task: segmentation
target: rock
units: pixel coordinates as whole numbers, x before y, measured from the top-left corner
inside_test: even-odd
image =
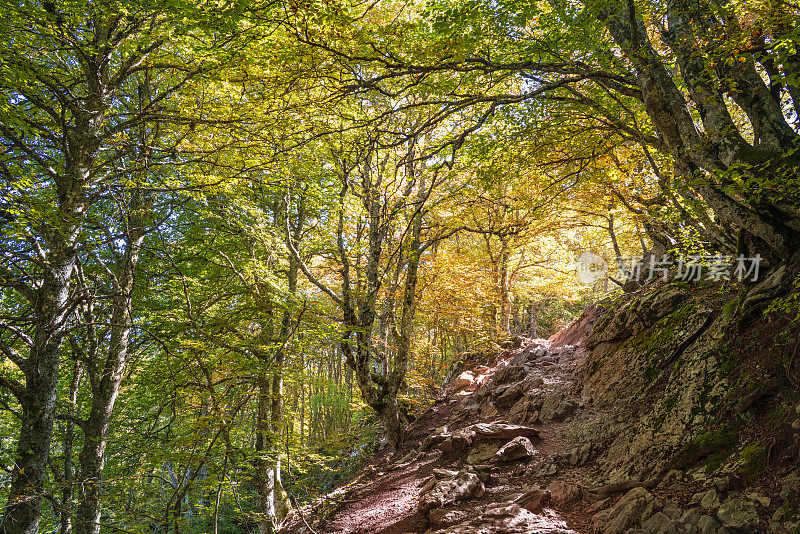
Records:
[[[428,519],[434,524],[441,527],[445,527],[455,525],[462,522],[468,518],[468,513],[460,510],[448,510],[437,508],[428,512]]]
[[[686,510],[680,518],[680,523],[692,526],[697,524],[701,517],[701,513],[695,509]]]
[[[529,387],[533,389],[541,387],[544,383],[544,380],[540,377],[534,377],[532,378],[527,380]]]
[[[638,291],[642,287],[640,283],[636,280],[630,279],[624,283],[622,288],[623,292],[628,293],[634,292]]]
[[[549,421],[563,421],[575,411],[577,404],[574,400],[567,398],[562,393],[554,393],[546,397],[540,410],[539,416],[542,420]]]
[[[424,482],[420,490],[420,495],[423,495],[432,489],[435,485],[437,481],[435,476],[429,476]]]
[[[501,439],[511,439],[522,436],[530,438],[539,436],[538,429],[528,426],[504,423],[500,422],[493,422],[489,423],[477,423],[468,427],[473,432],[483,437]]]
[[[558,472],[558,468],[555,463],[554,464],[551,457],[529,466],[526,471],[527,475],[533,477],[541,477],[554,475]]]
[[[521,436],[513,439],[500,448],[494,456],[494,461],[499,462],[509,462],[534,456],[536,452],[530,440],[526,437]]]
[[[463,451],[471,445],[472,441],[471,436],[464,434],[452,434],[442,441],[437,447],[440,450],[445,453],[456,451]]]
[[[468,371],[463,371],[455,381],[455,385],[456,389],[461,389],[466,388],[474,384],[476,377],[472,372]]]
[[[751,529],[755,527],[759,524],[759,517],[753,503],[749,500],[737,497],[732,497],[721,505],[717,514],[721,522],[728,527],[738,529]]]
[[[488,443],[479,444],[472,448],[467,456],[466,461],[469,465],[481,464],[490,460],[500,448],[499,444],[495,442],[486,442]]]
[[[639,523],[643,517],[648,517],[652,513],[654,497],[645,488],[637,487],[627,492],[617,503],[614,507],[600,512],[592,517],[592,531],[605,534],[622,534]]]
[[[461,410],[466,411],[471,413],[469,414],[476,415],[480,411],[480,407],[477,401],[471,396],[467,396],[461,403],[460,406]]]
[[[771,500],[769,497],[753,492],[746,494],[746,498],[754,503],[759,505],[765,508],[769,508],[771,504]]]
[[[662,512],[672,519],[676,520],[681,518],[684,514],[684,510],[679,507],[674,503],[670,501],[665,504],[662,510]]]
[[[748,410],[760,400],[765,397],[775,394],[779,391],[784,382],[784,379],[778,378],[769,380],[741,398],[735,407],[735,410],[740,413],[743,413]]]
[[[501,384],[507,384],[521,380],[525,375],[525,369],[521,366],[513,365],[509,365],[495,372],[494,376],[492,378],[492,384],[498,385]]]
[[[487,402],[482,406],[480,414],[482,418],[489,418],[494,417],[498,415],[498,411],[495,407],[491,402]]]
[[[539,418],[539,410],[529,410],[525,416],[524,421],[528,424],[537,424],[541,422]]]
[[[496,397],[494,401],[495,405],[502,408],[510,405],[522,396],[526,390],[528,386],[525,381],[519,381],[509,386],[503,393]]]
[[[606,508],[611,502],[611,498],[605,498],[596,502],[589,507],[588,512],[593,515],[602,510]]]
[[[551,494],[548,490],[537,489],[528,491],[517,498],[513,501],[524,509],[535,513],[540,512],[545,505],[551,500]]]
[[[421,498],[419,507],[421,511],[426,512],[435,508],[440,508],[444,506],[465,500],[471,497],[478,497],[482,496],[485,490],[483,484],[475,473],[465,469],[460,472],[454,477],[437,482],[432,489]]]
[[[536,360],[544,356],[549,352],[548,348],[542,345],[528,345],[512,359],[511,364],[514,365],[522,365]]]
[[[471,470],[476,473],[481,481],[485,483],[491,478],[491,474],[498,471],[498,467],[493,465],[483,464],[476,464],[471,466]]]
[[[678,527],[667,515],[661,512],[657,512],[648,519],[643,522],[641,529],[645,534],[678,534]]]
[[[725,492],[729,490],[731,486],[731,477],[727,476],[718,476],[713,478],[713,482],[716,489],[720,492]]]
[[[716,534],[720,528],[720,524],[712,517],[708,515],[701,515],[697,522],[697,526],[700,534]]]
[[[788,291],[794,278],[794,273],[790,265],[784,264],[779,267],[771,271],[767,277],[757,283],[750,291],[747,295],[742,304],[742,310],[747,311],[768,300]]]
[[[593,450],[593,445],[590,443],[586,443],[576,448],[563,455],[559,455],[558,459],[573,466],[579,466],[585,464],[591,457]]]
[[[582,494],[580,487],[576,485],[563,481],[553,481],[547,488],[551,495],[551,501],[557,506],[563,508],[567,508],[572,504],[580,499]]]
[[[443,441],[449,437],[449,433],[447,435],[446,430],[442,433],[438,432],[427,437],[421,446],[421,450],[423,451],[427,450],[432,447],[437,446]]]
[[[701,493],[696,494],[693,498],[693,502],[697,502],[704,508],[712,510],[715,510],[719,508],[721,503],[718,495],[715,489],[709,489],[708,491]]]
[[[525,414],[528,410],[530,406],[530,399],[526,396],[524,396],[515,403],[509,411],[508,414],[510,416]]]
[[[667,472],[664,476],[659,484],[659,487],[667,488],[675,484],[680,484],[684,479],[684,475],[682,471],[676,469],[672,469]]]
[[[781,499],[786,500],[790,498],[793,493],[797,492],[800,487],[800,471],[795,471],[784,477],[781,483],[781,488],[780,495]]]
[[[575,532],[553,522],[550,517],[538,516],[524,509],[516,504],[501,504],[495,503],[475,511],[472,515],[472,519],[455,526],[436,531],[437,534],[568,534],[576,534]]]

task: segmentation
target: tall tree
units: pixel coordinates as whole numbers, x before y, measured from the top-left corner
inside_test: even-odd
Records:
[[[176,55],[178,35],[195,30],[211,19],[200,8],[175,2],[168,11],[160,4],[147,2],[131,4],[80,2],[66,6],[51,2],[27,2],[4,5],[0,31],[3,54],[0,84],[5,96],[0,108],[0,141],[3,145],[2,170],[5,181],[4,202],[9,203],[2,239],[3,260],[0,272],[4,294],[13,293],[17,316],[2,324],[2,352],[21,370],[21,379],[4,375],[0,383],[14,394],[21,407],[20,430],[9,496],[2,524],[7,533],[36,533],[47,474],[46,470],[55,415],[61,344],[73,310],[82,297],[71,292],[71,283],[82,239],[88,249],[92,240],[81,237],[91,207],[125,181],[130,170],[124,164],[132,145],[125,141],[144,123],[167,119],[169,106],[188,83],[211,68],[215,58],[199,51],[192,60]],[[137,105],[137,81],[144,70],[164,80],[142,108]],[[112,235],[108,239],[126,239],[130,246],[130,262],[134,264],[140,235]],[[124,353],[126,327],[113,334],[117,350]],[[122,300],[132,278],[119,279]],[[184,135],[177,130],[171,139],[174,149]],[[212,38],[201,43],[208,52],[214,50]],[[129,313],[121,301],[119,320]],[[117,365],[106,370],[116,378]],[[172,157],[176,150],[165,151],[163,156]],[[111,386],[109,399],[116,395]],[[94,454],[103,454],[101,445]]]
[[[431,194],[444,184],[444,176],[425,167],[417,157],[416,141],[412,140],[400,147],[385,147],[374,137],[361,144],[357,139],[353,144],[331,144],[331,155],[337,180],[336,209],[331,218],[335,223],[335,248],[331,251],[338,266],[340,289],[334,289],[304,263],[295,242],[287,236],[290,249],[304,275],[334,302],[342,315],[341,349],[347,363],[353,370],[364,401],[378,414],[384,423],[389,444],[396,449],[402,444],[402,421],[397,395],[404,387],[411,350],[414,320],[418,296],[418,271],[423,252],[430,246],[453,232],[446,227],[426,225],[434,198]],[[394,272],[404,273],[399,309],[390,311],[398,320],[390,321],[392,332],[391,358],[382,366],[382,350],[374,336],[380,308],[381,288],[389,284]]]

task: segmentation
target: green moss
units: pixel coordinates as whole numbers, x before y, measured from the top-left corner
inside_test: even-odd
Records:
[[[756,479],[761,472],[766,468],[767,460],[767,449],[761,444],[755,443],[746,446],[741,450],[739,456],[741,463],[737,469],[737,473],[743,477],[748,483]]]
[[[706,459],[706,467],[709,471],[718,468],[730,455],[738,440],[736,434],[726,427],[706,432],[695,437],[680,451],[673,463],[680,468],[689,468],[702,459]]]
[[[590,366],[589,373],[589,375],[593,375],[599,371],[602,367],[603,363],[602,359],[598,358],[597,358],[592,361],[592,362]]]
[[[699,435],[692,440],[697,446],[710,448],[713,450],[717,450],[731,446],[735,443],[735,436],[726,428],[723,428],[705,433]]]
[[[705,467],[706,472],[710,473],[718,469],[723,463],[730,455],[730,451],[720,451],[709,456]]]

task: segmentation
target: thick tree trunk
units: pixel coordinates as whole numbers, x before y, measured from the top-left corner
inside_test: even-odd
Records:
[[[614,1],[597,4],[596,15],[608,28],[614,40],[634,66],[645,109],[660,137],[673,157],[677,176],[706,183],[695,187],[715,213],[722,226],[750,234],[759,245],[761,255],[776,263],[782,262],[799,247],[798,216],[794,208],[783,208],[788,199],[770,199],[771,192],[767,189],[747,194],[748,198],[735,198],[723,188],[730,180],[725,174],[734,164],[745,177],[754,176],[755,168],[762,167],[759,178],[778,179],[781,173],[797,177],[792,162],[782,156],[798,144],[798,135],[791,130],[764,82],[755,70],[753,58],[735,54],[719,60],[716,70],[721,73],[716,83],[707,76],[712,71],[706,63],[707,50],[703,50],[695,33],[707,31],[696,23],[705,4],[673,4],[668,11],[669,27],[663,33],[665,42],[672,47],[691,97],[698,107],[705,133],[696,125],[690,113],[685,99],[650,40],[647,29],[633,2]],[[720,92],[720,86],[746,111],[756,138],[752,145],[746,142],[734,126]],[[730,14],[724,24],[737,31],[736,15]],[[720,21],[720,17],[708,17],[704,20]],[[787,169],[779,170],[781,161]],[[720,27],[712,30],[728,31]]]
[[[68,309],[69,286],[76,261],[76,241],[84,215],[85,197],[83,186],[89,175],[88,165],[73,165],[70,174],[58,181],[59,206],[56,219],[60,221],[46,238],[50,251],[44,268],[42,284],[35,297],[33,318],[35,329],[30,355],[22,367],[25,377],[25,385],[18,395],[22,410],[22,419],[8,499],[2,524],[4,534],[37,534],[40,513],[47,475],[47,464],[55,415],[58,384],[60,346],[64,335]]]

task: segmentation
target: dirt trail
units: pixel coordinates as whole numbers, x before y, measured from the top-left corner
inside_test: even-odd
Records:
[[[468,365],[458,378],[447,384],[438,400],[407,429],[406,447],[395,455],[384,454],[355,480],[301,510],[313,532],[333,534],[395,534],[437,532],[448,534],[473,533],[558,533],[589,532],[592,498],[585,489],[594,485],[597,473],[590,463],[594,451],[570,439],[568,431],[573,421],[596,417],[579,402],[576,372],[585,355],[579,346],[552,343],[541,339],[525,339],[519,348],[502,352],[490,366]],[[285,520],[282,533],[311,533],[295,511]],[[499,451],[514,438],[515,443]]]

